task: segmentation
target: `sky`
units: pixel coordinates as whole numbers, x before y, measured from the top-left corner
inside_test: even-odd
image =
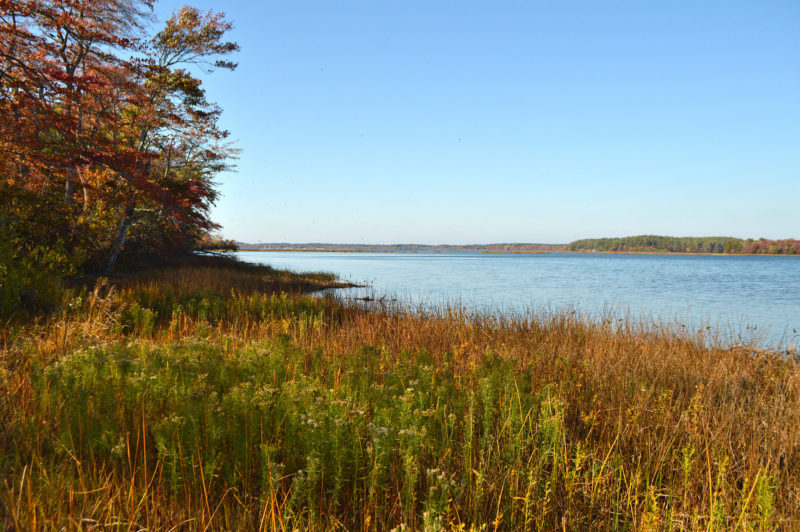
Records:
[[[208,96],[224,109],[221,123],[241,151],[236,172],[218,176],[220,197],[212,213],[224,237],[246,242],[413,243],[570,242],[579,238],[647,234],[783,238],[800,236],[800,1],[557,2],[372,0],[196,1],[190,5],[225,12],[235,26],[229,37],[240,45],[236,72],[220,71],[203,77]],[[162,0],[155,7],[161,22],[185,2]]]

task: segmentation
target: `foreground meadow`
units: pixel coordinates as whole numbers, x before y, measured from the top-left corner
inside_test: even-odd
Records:
[[[334,282],[330,277],[293,275],[219,259],[197,259],[98,284],[93,290],[74,290],[55,314],[30,326],[6,325],[0,340],[0,523],[9,529],[236,530],[590,530],[791,530],[800,527],[800,373],[797,361],[744,348],[705,348],[700,339],[623,324],[612,328],[609,321],[590,322],[574,314],[490,317],[445,308],[421,314],[379,307],[369,310],[303,294]]]

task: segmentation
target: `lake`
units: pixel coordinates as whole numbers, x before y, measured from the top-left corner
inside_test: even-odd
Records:
[[[728,342],[754,341],[765,347],[780,348],[797,347],[800,342],[800,257],[759,256],[668,255],[584,254],[557,253],[539,254],[456,252],[348,253],[334,252],[238,252],[242,260],[300,272],[331,272],[343,279],[369,287],[341,291],[342,297],[385,296],[417,306],[437,306],[448,303],[458,303],[471,310],[490,312],[560,311],[574,309],[594,317],[631,317],[649,323],[670,323],[695,329],[709,327]]]

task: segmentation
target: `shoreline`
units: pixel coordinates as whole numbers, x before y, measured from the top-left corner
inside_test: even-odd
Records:
[[[559,254],[582,255],[664,255],[687,256],[754,257],[774,257],[799,258],[800,254],[738,253],[679,252],[659,251],[530,251],[498,250],[441,249],[402,249],[396,250],[366,249],[257,249],[239,249],[235,253],[244,252],[271,253],[275,252],[290,253],[427,253],[431,254],[440,253],[463,253],[486,254]]]

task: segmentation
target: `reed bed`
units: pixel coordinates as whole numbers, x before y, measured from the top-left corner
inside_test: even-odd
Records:
[[[302,293],[333,284],[331,277],[291,275],[207,258],[100,284],[66,299],[60,313],[31,326],[4,331],[0,365],[0,519],[8,529],[296,530],[794,530],[800,524],[800,369],[792,356],[775,356],[745,346],[709,348],[702,338],[644,327],[633,321],[590,320],[572,312],[493,316],[444,307],[425,313],[377,305],[371,309]]]

